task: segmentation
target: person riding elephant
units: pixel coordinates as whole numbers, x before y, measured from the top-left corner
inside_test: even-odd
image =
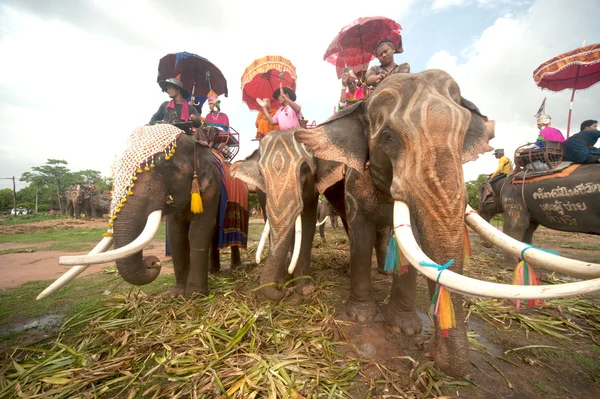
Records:
[[[478,154],[491,150],[488,142],[493,136],[493,123],[488,121],[472,103],[462,98],[458,84],[446,73],[437,69],[415,74],[396,73],[383,79],[367,100],[346,108],[314,129],[297,129],[295,138],[313,152],[316,158],[343,163],[345,172],[338,177],[344,180],[344,206],[350,242],[351,282],[350,295],[346,310],[357,321],[373,321],[377,312],[372,292],[369,266],[377,229],[393,227],[396,232],[411,230],[418,238],[422,251],[410,246],[409,258],[418,259],[426,254],[433,262],[461,273],[464,259],[464,216],[466,201],[462,163],[478,158]],[[460,295],[453,294],[447,299],[452,303],[457,323],[449,326],[436,319],[431,352],[438,366],[449,375],[464,376],[469,370],[468,344]],[[412,264],[407,268],[401,267],[393,277],[391,296],[385,316],[387,323],[397,326],[406,334],[418,334],[423,325],[415,310],[416,270]],[[436,282],[429,280],[430,294],[436,293]]]
[[[377,44],[375,48],[375,52],[380,63],[379,67],[376,65],[371,67],[366,74],[366,85],[375,87],[384,80],[387,76],[398,73],[410,73],[410,65],[407,63],[395,64],[394,59],[394,54],[402,51],[401,49],[397,49],[393,42],[387,39],[384,39]]]
[[[255,124],[257,131],[255,138],[258,140],[260,140],[270,132],[274,130],[280,130],[279,125],[271,125],[265,116],[268,113],[272,119],[277,111],[271,107],[271,102],[269,98],[262,99],[264,105],[264,109],[267,113],[260,112],[258,113]]]
[[[218,245],[228,246],[226,239],[240,239],[235,232],[223,230],[230,220],[226,214],[227,199],[223,195],[225,174],[222,165],[205,143],[198,142],[193,136],[170,124],[152,125],[134,130],[128,140],[128,148],[114,160],[113,168],[115,172],[108,234],[116,249],[109,252],[61,259],[62,264],[92,264],[115,260],[119,273],[124,280],[137,286],[151,283],[161,273],[157,257],[143,257],[142,249],[151,241],[163,215],[166,215],[169,242],[175,275],[175,284],[170,291],[173,296],[185,295],[189,297],[208,293],[208,277],[209,265],[213,271],[219,269],[218,260]],[[232,267],[240,263],[238,247],[235,254],[232,250]],[[75,276],[64,277],[59,288]],[[241,217],[248,216],[247,212],[239,212]]]
[[[582,122],[580,131],[569,138],[566,143],[565,160],[582,164],[591,164],[600,162],[600,148],[594,147],[600,137],[600,131],[597,130],[598,124],[597,120],[587,120]]]
[[[168,94],[171,100],[162,103],[156,113],[150,119],[149,125],[153,125],[158,122],[175,123],[184,123],[191,121],[194,127],[200,127],[200,117],[195,106],[190,106],[186,100],[189,94],[184,88],[182,82],[175,78],[171,78],[158,83],[161,89]]]
[[[261,106],[265,118],[271,126],[278,125],[280,130],[285,130],[300,126],[300,121],[303,117],[301,110],[301,105],[296,103],[297,98],[295,91],[288,87],[279,86],[281,87],[273,93],[273,98],[280,103],[280,106],[273,117],[270,116],[270,112],[267,108],[267,104],[260,99],[257,99],[257,103]]]

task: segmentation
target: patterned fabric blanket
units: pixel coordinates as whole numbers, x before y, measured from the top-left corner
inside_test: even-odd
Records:
[[[248,226],[249,218],[248,189],[245,183],[239,179],[232,178],[229,173],[230,164],[226,163],[219,154],[213,153],[214,162],[220,170],[222,175],[221,198],[219,208],[219,215],[217,223],[217,247],[220,249],[236,246],[246,249],[247,245]]]

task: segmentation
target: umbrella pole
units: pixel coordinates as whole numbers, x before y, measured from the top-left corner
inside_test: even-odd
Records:
[[[358,30],[359,36],[361,49],[362,63],[361,70],[363,69],[365,65],[364,58],[364,52],[362,40],[362,35],[360,29],[360,25],[358,26]],[[393,55],[392,56],[393,58]]]
[[[580,69],[580,65],[578,65],[576,73],[575,80],[572,91],[572,95],[571,95],[569,111],[568,118],[567,134],[567,138],[569,138],[570,133],[571,121],[572,112],[574,97]]]

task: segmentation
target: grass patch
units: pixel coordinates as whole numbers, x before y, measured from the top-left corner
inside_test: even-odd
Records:
[[[0,243],[13,242],[26,244],[30,244],[51,241],[65,243],[71,243],[84,242],[99,241],[106,230],[105,228],[71,228],[67,229],[51,229],[40,231],[35,231],[24,234],[10,234],[0,235]]]
[[[9,324],[17,319],[23,319],[39,317],[48,314],[60,313],[71,316],[85,309],[92,307],[105,298],[104,292],[108,290],[112,293],[121,293],[128,292],[135,287],[125,282],[117,274],[96,274],[76,279],[56,293],[45,299],[38,301],[34,300],[38,294],[55,280],[32,281],[5,292],[0,292],[0,319],[3,325]],[[171,275],[161,275],[151,284],[141,287],[145,292],[152,293],[163,291],[173,284],[175,278]]]
[[[12,248],[8,249],[0,250],[0,255],[15,253],[27,253],[34,252],[37,250],[34,248],[30,247],[26,247],[24,248]]]
[[[20,224],[33,223],[42,221],[62,219],[68,219],[68,215],[51,215],[48,213],[41,213],[37,214],[31,214],[20,216],[7,216],[5,220],[0,221],[0,225],[16,225]]]

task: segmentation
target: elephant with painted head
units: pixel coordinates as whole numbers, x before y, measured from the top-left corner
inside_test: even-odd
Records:
[[[248,221],[247,202],[247,188],[243,182],[237,181],[242,187],[235,193],[246,200],[246,209],[229,209],[237,204],[233,201],[224,201],[226,174],[225,165],[210,149],[206,143],[172,125],[162,124],[138,129],[129,137],[127,149],[117,158],[113,167],[115,173],[109,234],[88,255],[62,257],[58,263],[76,266],[45,290],[38,298],[42,298],[59,289],[91,264],[102,263],[115,260],[120,275],[130,284],[141,285],[151,283],[160,274],[160,263],[156,257],[142,257],[142,250],[152,240],[158,229],[162,215],[166,215],[168,237],[175,274],[176,282],[171,291],[172,295],[183,295],[206,294],[208,290],[208,270],[219,270],[219,248],[232,245],[232,266],[240,265],[239,247],[245,247]],[[239,215],[246,229],[244,233],[236,230],[230,215]],[[105,252],[114,240],[115,251]],[[229,228],[226,233],[222,226],[230,222]]]

